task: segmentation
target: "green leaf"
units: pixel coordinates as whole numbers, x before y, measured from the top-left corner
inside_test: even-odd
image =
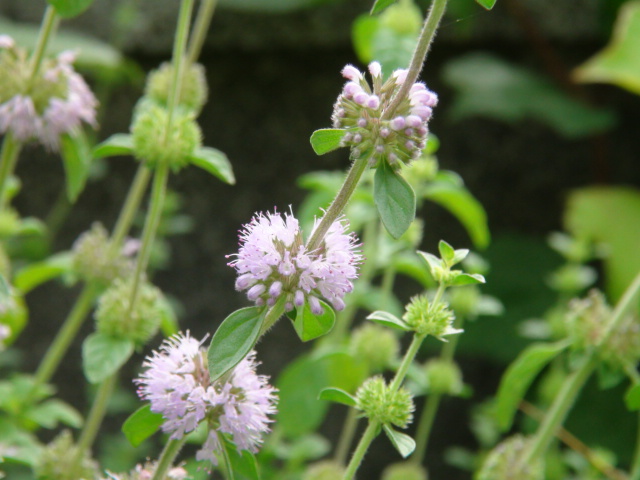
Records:
[[[53,429],[60,423],[76,428],[80,428],[83,421],[81,415],[70,405],[58,399],[50,399],[36,406],[28,411],[26,416],[40,426],[49,429]]]
[[[376,0],[370,12],[371,15],[378,14],[397,1],[398,0]]]
[[[243,450],[239,452],[235,444],[224,434],[218,435],[224,438],[222,440],[225,445],[226,453],[230,462],[230,467],[233,473],[233,477],[228,478],[238,480],[260,480],[260,475],[257,461],[253,453],[247,450]]]
[[[323,308],[323,313],[319,315],[314,315],[311,311],[307,301],[303,307],[297,307],[296,312],[296,317],[294,321],[294,327],[300,339],[305,342],[315,339],[328,333],[333,328],[335,321],[335,313],[331,307],[325,301],[319,300]]]
[[[313,132],[310,139],[311,146],[317,155],[322,155],[336,149],[341,147],[341,141],[346,132],[344,129],[321,129]]]
[[[626,406],[629,411],[633,411],[640,410],[640,384],[633,384],[627,391],[624,398]]]
[[[451,213],[462,223],[474,244],[477,248],[482,249],[486,248],[490,241],[490,234],[486,212],[482,206],[464,186],[459,186],[446,182],[434,182],[430,184],[421,192],[423,197],[432,201],[440,205],[446,209]]]
[[[145,440],[158,431],[164,422],[164,418],[161,414],[152,412],[148,403],[137,410],[126,419],[122,427],[122,431],[133,447],[137,447]]]
[[[443,240],[440,240],[438,246],[441,258],[445,263],[447,265],[452,266],[455,255],[455,251],[452,246]]]
[[[393,238],[398,239],[408,229],[416,214],[416,199],[414,191],[408,183],[388,165],[386,161],[376,170],[374,181],[374,200],[384,226]]]
[[[394,430],[390,425],[386,424],[383,427],[386,434],[389,439],[393,445],[403,458],[407,458],[415,449],[416,445],[414,440],[409,436],[403,433]]]
[[[4,275],[0,274],[0,304],[1,306],[3,301],[4,302],[8,301],[11,295],[11,288]]]
[[[351,407],[355,407],[356,403],[356,399],[347,392],[341,389],[333,387],[329,387],[322,390],[319,395],[317,399],[340,403]]]
[[[383,311],[375,311],[366,317],[367,319],[379,324],[390,328],[397,329],[405,331],[410,331],[411,329],[403,320],[395,316],[390,313]]]
[[[46,282],[72,271],[73,267],[73,255],[69,252],[63,252],[52,256],[43,261],[31,264],[23,268],[17,272],[14,278],[15,287],[25,294],[29,292],[36,287]]]
[[[494,6],[496,2],[496,0],[476,0],[477,3],[481,6],[487,10],[491,10]]]
[[[264,317],[265,309],[258,307],[247,307],[234,312],[225,319],[215,332],[208,350],[208,363],[211,382],[215,381],[245,358],[253,348],[257,340]]]
[[[614,84],[636,94],[640,94],[640,58],[637,53],[640,49],[640,4],[636,2],[627,2],[620,7],[613,34],[610,42],[606,47],[575,70],[574,75],[579,82],[594,82]]]
[[[224,182],[234,186],[236,179],[235,178],[231,164],[229,161],[227,156],[222,151],[209,147],[199,147],[196,151],[189,159],[192,164],[214,175]]]
[[[459,286],[480,284],[484,284],[485,280],[484,276],[480,274],[471,274],[461,273],[456,275],[452,281],[451,286]]]
[[[115,134],[110,137],[99,144],[94,148],[92,154],[93,158],[102,158],[116,156],[134,155],[133,137],[128,134]]]
[[[55,8],[57,13],[61,16],[65,18],[71,18],[76,16],[87,10],[94,0],[47,0],[47,2]]]
[[[79,131],[72,136],[67,134],[61,136],[61,153],[66,175],[66,184],[67,196],[70,202],[74,202],[83,189],[88,178],[92,158],[87,138],[82,131]]]
[[[496,414],[500,428],[505,431],[511,427],[517,409],[527,390],[535,378],[546,365],[570,344],[566,342],[552,343],[539,343],[531,345],[521,352],[517,359],[511,364],[503,376],[497,393]]]
[[[369,63],[374,59],[373,48],[373,40],[379,27],[379,19],[366,14],[357,17],[352,26],[352,40],[354,49],[361,62],[365,64]]]
[[[110,335],[95,332],[87,337],[83,343],[82,350],[83,364],[83,368],[85,376],[90,383],[99,383],[115,373],[130,357],[134,349],[134,341],[127,339],[114,337]]]

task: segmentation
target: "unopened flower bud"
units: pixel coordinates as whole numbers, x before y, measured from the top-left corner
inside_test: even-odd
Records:
[[[399,350],[399,341],[392,331],[379,325],[371,323],[367,323],[355,330],[351,336],[350,345],[350,351],[355,358],[362,360],[368,365],[370,373],[380,373],[393,364],[397,358]]]
[[[413,418],[414,406],[412,396],[406,389],[402,388],[395,392],[391,390],[382,377],[378,376],[366,380],[356,393],[356,407],[363,412],[363,414],[371,420],[375,420],[383,424],[392,424],[401,428],[406,428]]]
[[[381,480],[428,480],[427,472],[423,466],[409,461],[393,463],[385,468],[382,475]]]
[[[147,100],[138,106],[133,122],[131,130],[133,138],[134,152],[137,159],[145,162],[152,167],[163,164],[170,166],[175,172],[188,164],[190,157],[201,144],[202,135],[200,128],[194,119],[193,113],[178,111],[174,113],[171,129],[167,132],[168,112],[163,106]]]
[[[334,480],[342,478],[345,472],[345,468],[338,462],[330,460],[325,460],[309,465],[303,475],[302,480]]]
[[[403,318],[408,325],[417,333],[421,335],[431,335],[441,340],[443,336],[453,334],[461,333],[463,331],[452,326],[454,315],[447,305],[441,302],[434,304],[424,295],[417,295],[412,298],[410,303],[406,307],[406,311]]]
[[[478,302],[480,301],[481,295],[479,288],[474,285],[471,285],[453,289],[447,292],[450,305],[457,317],[464,318],[475,318]]]
[[[130,339],[138,345],[143,345],[156,334],[160,325],[164,310],[164,302],[161,291],[147,282],[143,281],[139,284],[134,308],[130,309],[132,282],[128,281],[116,280],[100,298],[95,315],[97,331],[116,337]]]
[[[45,447],[37,457],[37,462],[34,470],[38,479],[57,480],[93,479],[99,477],[98,465],[88,456],[86,452],[83,452],[80,462],[76,463],[77,447],[74,443],[71,433],[67,430],[61,433],[50,443]]]
[[[181,84],[181,90],[178,104],[189,110],[198,113],[206,102],[208,94],[208,90],[204,67],[200,64],[196,63],[192,63],[187,66],[184,72]],[[173,82],[174,70],[172,63],[165,62],[160,67],[149,74],[145,91],[145,95],[157,102],[168,107]]]
[[[526,463],[522,462],[523,456],[529,446],[530,440],[520,435],[516,435],[506,439],[495,447],[486,458],[480,470],[476,476],[477,480],[544,480],[544,469],[542,460],[538,459]]]
[[[444,395],[459,395],[463,389],[462,375],[457,365],[452,362],[439,359],[434,359],[427,362],[424,366],[425,371],[429,386],[429,393]]]

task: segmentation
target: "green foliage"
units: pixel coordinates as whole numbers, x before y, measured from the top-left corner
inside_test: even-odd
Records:
[[[332,387],[322,389],[318,397],[319,400],[324,400],[343,404],[352,407],[356,407],[356,400],[353,396],[341,389]]]
[[[401,319],[390,313],[383,311],[375,311],[366,317],[367,319],[379,324],[387,327],[404,331],[411,331],[411,328],[407,325],[405,321]]]
[[[488,10],[491,10],[494,6],[497,0],[476,0],[476,2],[484,8]]]
[[[319,300],[324,312],[319,315],[313,315],[307,301],[303,307],[296,308],[296,313],[293,322],[295,330],[301,340],[304,342],[312,340],[329,333],[335,324],[335,313],[331,307],[326,302]]]
[[[101,158],[115,156],[134,155],[133,137],[128,134],[115,134],[102,142],[94,148],[92,154],[93,158]]]
[[[394,430],[390,425],[386,424],[383,427],[383,428],[387,436],[393,445],[403,458],[408,457],[415,449],[416,444],[414,440],[409,436],[403,433]]]
[[[32,263],[18,271],[14,278],[14,283],[15,287],[25,294],[29,292],[38,286],[51,280],[72,272],[73,268],[73,255],[69,252],[64,252],[55,254],[40,262]]]
[[[250,451],[246,450],[238,451],[236,446],[226,435],[218,434],[223,447],[225,456],[229,461],[226,479],[231,480],[260,480],[260,475],[257,461],[255,457]]]
[[[248,307],[236,311],[230,314],[217,329],[212,339],[208,352],[208,367],[212,383],[239,363],[253,348],[257,340],[264,318],[265,309],[257,307]]]
[[[636,383],[632,385],[627,391],[624,398],[626,407],[629,411],[633,411],[640,410],[640,384]]]
[[[35,423],[40,426],[48,429],[52,429],[56,427],[61,423],[74,428],[81,428],[83,421],[81,415],[72,407],[63,401],[55,399],[49,399],[29,409],[25,414],[25,418]]]
[[[63,17],[67,18],[71,18],[77,16],[83,12],[90,7],[94,0],[47,0],[48,3],[53,6],[58,14]]]
[[[475,116],[481,116],[512,123],[528,118],[534,119],[548,126],[560,135],[570,139],[577,138],[609,130],[615,124],[615,115],[610,111],[592,107],[571,98],[545,78],[524,68],[512,65],[488,53],[471,53],[453,60],[446,65],[443,72],[443,80],[457,91],[457,95],[449,113],[454,120]]]
[[[134,412],[126,419],[122,427],[122,431],[133,447],[137,447],[145,440],[159,430],[164,420],[161,414],[152,412],[148,403]]]
[[[225,154],[219,150],[209,147],[199,147],[190,158],[191,164],[203,169],[217,177],[224,182],[231,185],[235,185],[235,178],[231,164]]]
[[[341,143],[346,131],[342,129],[320,129],[315,131],[314,131],[310,138],[310,142],[314,152],[318,155],[322,155],[341,147]]]
[[[396,2],[398,0],[375,0],[374,4],[372,7],[370,12],[372,15],[377,14],[383,11],[388,7]]]
[[[98,383],[103,381],[118,371],[126,362],[130,357],[134,349],[134,341],[97,332],[88,336],[83,343],[82,353],[83,361],[83,369],[85,376],[90,383]]]
[[[620,8],[612,38],[607,46],[575,70],[574,75],[578,81],[585,82],[611,83],[636,94],[640,94],[640,58],[637,53],[640,49],[640,2],[627,2]]]
[[[376,171],[374,179],[374,200],[383,224],[392,237],[398,239],[408,229],[416,214],[416,197],[414,192],[410,185],[384,161],[381,166]]]
[[[90,148],[85,135],[81,130],[73,135],[61,135],[61,154],[65,168],[66,178],[67,196],[70,202],[74,203],[84,187],[90,172],[91,160]]]

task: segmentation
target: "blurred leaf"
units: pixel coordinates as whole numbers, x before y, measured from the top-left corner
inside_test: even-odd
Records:
[[[27,412],[26,416],[40,426],[50,429],[54,428],[60,423],[76,428],[81,428],[83,420],[78,411],[68,404],[58,399],[51,399],[35,406]]]
[[[398,0],[376,0],[373,5],[370,12],[371,15],[377,14],[381,12],[388,7],[397,1]]]
[[[310,341],[326,334],[333,328],[335,321],[335,313],[331,307],[325,301],[319,300],[324,312],[319,315],[313,314],[307,302],[301,307],[296,307],[296,315],[293,321],[295,330],[299,337],[303,342]]]
[[[374,200],[383,224],[392,237],[398,239],[408,229],[416,214],[416,200],[414,191],[408,183],[388,165],[386,161],[377,168],[374,179]]]
[[[491,10],[494,6],[496,2],[496,0],[476,0],[476,2],[484,8],[488,10]]]
[[[390,313],[383,311],[375,311],[367,316],[367,320],[370,320],[381,325],[394,329],[398,329],[404,331],[411,331],[411,328],[401,319],[395,316]]]
[[[566,341],[551,344],[539,343],[531,345],[521,352],[517,359],[510,365],[502,378],[496,397],[496,415],[500,428],[504,431],[508,430],[511,426],[519,405],[529,387],[535,378],[546,365],[569,345]]]
[[[47,0],[48,3],[54,7],[57,13],[61,16],[65,18],[71,18],[76,16],[80,14],[88,8],[92,4],[94,0]]]
[[[95,332],[87,337],[83,343],[82,347],[83,369],[85,376],[90,383],[99,383],[116,373],[119,368],[129,359],[134,349],[134,344],[132,340],[116,337],[98,332]]]
[[[422,192],[422,196],[442,206],[450,212],[462,223],[477,249],[483,249],[487,247],[490,241],[490,234],[486,212],[478,200],[463,186],[456,186],[450,183],[440,182],[434,182],[426,186]]]
[[[216,176],[222,181],[231,185],[235,185],[235,179],[231,165],[226,154],[214,148],[208,147],[199,147],[196,151],[190,158],[190,163]]]
[[[373,43],[374,38],[379,26],[379,19],[365,14],[357,17],[352,26],[352,38],[353,46],[357,56],[363,63],[367,63],[373,60],[374,56]]]
[[[36,287],[48,281],[73,271],[73,256],[71,252],[63,252],[51,256],[41,262],[33,263],[23,268],[17,272],[14,278],[14,286],[24,294],[29,292]]]
[[[626,406],[629,411],[633,411],[640,410],[640,384],[633,384],[627,391],[624,398]]]
[[[456,120],[473,116],[481,116],[512,123],[528,118],[534,119],[548,126],[566,138],[576,138],[609,130],[614,126],[616,119],[612,111],[588,106],[570,97],[544,77],[528,70],[508,63],[488,53],[471,53],[448,62],[443,71],[443,78],[446,83],[455,89],[457,93],[455,101],[450,110],[450,115]]]
[[[92,159],[88,142],[84,132],[78,130],[73,136],[66,134],[61,136],[61,152],[66,175],[66,184],[67,196],[70,202],[74,203],[78,196],[83,190],[89,174],[91,162]]]
[[[159,430],[164,421],[162,414],[152,412],[149,403],[134,412],[126,419],[122,427],[122,431],[133,447],[137,447],[145,440]]]
[[[93,158],[101,158],[115,156],[134,155],[133,137],[128,134],[115,134],[110,137],[99,144],[94,148],[92,154]]]
[[[324,400],[343,404],[351,407],[355,407],[356,403],[356,399],[347,392],[341,389],[333,387],[329,387],[322,390],[318,397],[320,400]]]
[[[316,352],[316,356],[324,363],[328,373],[328,382],[327,386],[339,388],[343,390],[354,394],[368,375],[367,365],[363,360],[356,358],[347,351],[336,350],[334,351]]]
[[[606,289],[611,302],[615,303],[640,270],[640,257],[637,253],[640,242],[640,190],[623,187],[591,187],[573,191],[569,196],[564,215],[565,228],[576,237],[605,245],[607,249],[607,255],[604,260]]]
[[[344,129],[320,129],[315,131],[314,131],[310,138],[310,142],[314,152],[318,155],[322,155],[341,147],[341,142],[346,132]]]
[[[389,425],[385,424],[383,428],[387,436],[393,445],[403,458],[408,457],[415,449],[416,445],[414,440],[409,436],[403,433],[399,432],[395,430]]]
[[[235,480],[260,480],[260,475],[257,461],[253,453],[247,450],[238,451],[237,447],[225,434],[219,434],[225,444],[226,452],[230,461],[230,468],[233,472],[233,476],[227,478]]]
[[[4,462],[10,461],[29,466],[33,468],[37,465],[42,453],[43,448],[36,436],[26,431],[14,423],[4,421],[0,423],[0,436],[4,445],[11,446],[8,448],[3,448],[2,457]]]
[[[421,261],[415,252],[402,252],[402,253],[394,256],[393,258],[392,265],[396,272],[409,276],[420,283],[425,290],[434,287],[435,283],[428,267],[425,263]]]
[[[455,276],[455,277],[451,284],[453,286],[460,286],[478,284],[482,284],[486,283],[485,279],[482,275],[478,274],[467,274],[463,273]]]
[[[611,40],[607,46],[575,70],[574,75],[577,81],[586,82],[610,83],[630,91],[636,94],[640,94],[640,57],[638,53],[640,49],[640,2],[630,1],[621,6]]]
[[[247,307],[231,313],[222,323],[215,332],[208,350],[208,365],[212,383],[234,367],[250,353],[256,342],[264,319],[265,309],[258,307]]]
[[[330,442],[325,438],[318,434],[312,433],[296,439],[292,442],[279,441],[273,445],[274,450],[279,458],[295,462],[305,462],[318,459],[330,452],[331,448]]]

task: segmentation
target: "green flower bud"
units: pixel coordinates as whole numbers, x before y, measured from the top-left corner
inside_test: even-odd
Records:
[[[43,449],[37,460],[35,471],[38,480],[91,480],[99,477],[98,465],[84,453],[77,467],[71,471],[77,452],[77,448],[69,431],[65,430]]]
[[[431,303],[425,295],[417,295],[412,298],[410,303],[406,307],[406,311],[403,318],[408,325],[417,333],[421,335],[431,335],[442,340],[443,336],[462,332],[462,330],[453,328],[452,324],[454,319],[454,314],[445,303],[441,302],[435,304]]]
[[[20,226],[20,218],[17,212],[11,208],[7,208],[0,211],[0,238],[5,238],[9,237],[13,235],[19,230]]]
[[[505,440],[496,446],[489,454],[486,458],[481,468],[475,477],[475,480],[544,480],[544,468],[542,460],[538,459],[531,462],[524,463],[520,461],[528,446],[529,440],[521,435],[516,435]]]
[[[462,375],[459,368],[456,364],[449,361],[437,359],[433,359],[428,362],[424,366],[429,385],[429,393],[452,395],[453,396],[458,395],[462,392],[464,385],[462,381]]]
[[[386,467],[382,475],[381,480],[428,480],[428,475],[426,469],[420,465],[410,462],[397,462],[399,463],[392,464]]]
[[[365,416],[372,420],[376,420],[382,424],[392,424],[401,428],[406,428],[413,418],[413,412],[415,408],[411,394],[406,389],[401,388],[396,392],[392,392],[382,377],[377,376],[367,380],[358,390],[356,394],[356,407],[363,412]]]
[[[138,104],[131,129],[133,140],[135,157],[139,160],[145,162],[152,168],[158,165],[168,165],[176,171],[189,164],[189,158],[201,144],[202,135],[200,128],[194,119],[194,113],[178,110],[174,112],[171,131],[167,132],[168,112],[166,108],[150,100],[145,100]]]
[[[319,462],[309,465],[303,475],[302,480],[334,480],[343,478],[345,472],[345,468],[337,462],[330,460]]]
[[[142,346],[157,333],[163,314],[163,299],[161,291],[146,281],[141,282],[138,287],[137,298],[133,309],[130,313],[130,302],[132,285],[131,281],[116,280],[101,297],[95,314],[96,322],[96,327],[99,332],[114,336],[127,338]]]
[[[412,2],[400,2],[387,8],[380,16],[380,21],[381,25],[389,28],[402,35],[410,35],[419,33],[422,26],[423,20],[422,14],[420,8]]]
[[[457,317],[466,319],[475,317],[478,303],[481,297],[481,293],[478,287],[474,285],[461,287],[452,289],[447,292],[450,305]]]
[[[196,113],[200,112],[207,100],[208,90],[204,67],[200,64],[195,63],[187,66],[182,78],[179,104],[187,109]],[[161,105],[168,106],[173,82],[174,69],[172,64],[166,62],[161,65],[159,69],[152,71],[149,75],[144,94]]]
[[[134,265],[132,260],[118,253],[114,255],[111,254],[111,243],[107,232],[102,225],[98,223],[94,223],[89,231],[83,233],[75,242],[73,248],[73,266],[76,273],[85,281],[97,281],[106,285],[119,278],[125,278],[133,272]]]
[[[353,356],[364,361],[368,366],[370,372],[379,373],[383,371],[388,367],[392,365],[397,358],[399,350],[399,341],[392,331],[379,325],[371,323],[366,323],[354,331],[351,337],[350,346],[350,350]]]

